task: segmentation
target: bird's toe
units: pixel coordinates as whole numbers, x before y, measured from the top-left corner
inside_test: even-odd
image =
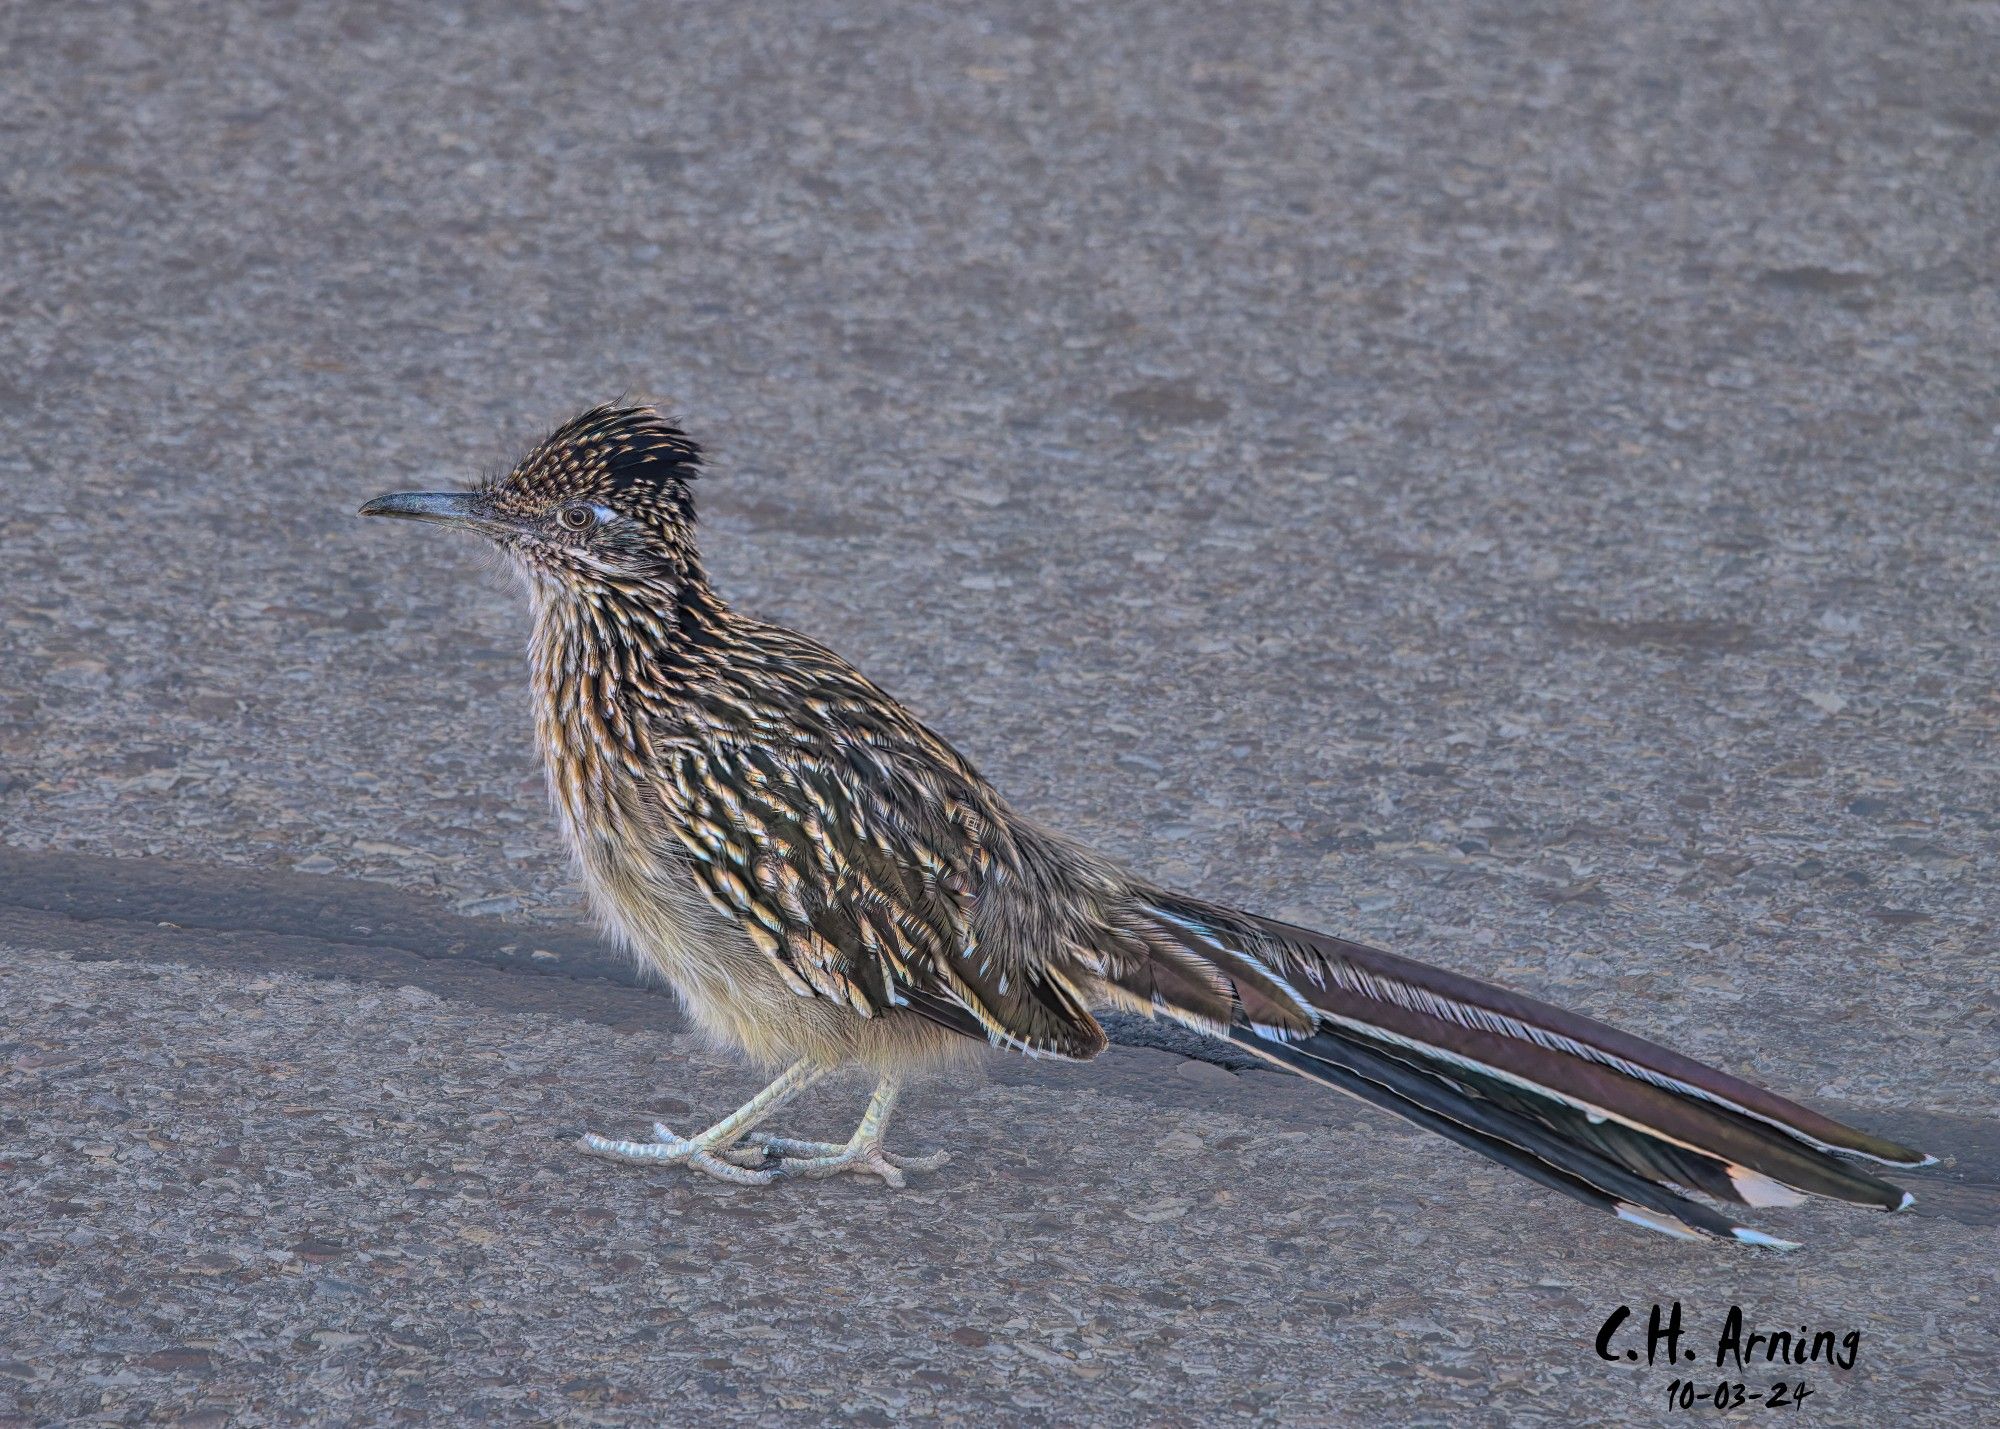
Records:
[[[839,1156],[850,1150],[847,1144],[810,1141],[779,1136],[761,1132],[751,1134],[745,1141],[764,1155],[797,1159],[804,1158],[815,1159]]]
[[[577,1144],[587,1152],[608,1159],[629,1163],[641,1164],[676,1160],[674,1147],[657,1143],[644,1143],[608,1138],[592,1133],[585,1133]]]
[[[817,1154],[805,1155],[780,1151],[779,1169],[787,1176],[803,1179],[821,1179],[842,1174],[871,1175],[880,1178],[888,1187],[900,1189],[907,1185],[906,1171],[931,1171],[949,1162],[949,1153],[941,1152],[925,1156],[902,1156],[886,1152],[879,1143],[850,1144],[841,1146],[807,1143],[788,1143],[792,1148],[825,1147]],[[777,1150],[768,1143],[767,1149]]]
[[[784,1175],[802,1179],[822,1179],[842,1174],[878,1175],[890,1188],[903,1188],[906,1184],[904,1173],[879,1152],[872,1154],[845,1151],[835,1155],[816,1157],[785,1157],[778,1163]]]
[[[709,1151],[697,1151],[683,1163],[690,1169],[697,1170],[717,1179],[734,1184],[750,1186],[767,1186],[780,1175],[779,1169],[758,1170],[747,1167]]]
[[[677,1164],[734,1184],[766,1186],[780,1174],[776,1168],[760,1169],[767,1159],[761,1150],[739,1144],[726,1147],[709,1147],[698,1140],[678,1137],[662,1125],[654,1124],[652,1142],[619,1141],[587,1132],[578,1143],[588,1153],[626,1164]]]

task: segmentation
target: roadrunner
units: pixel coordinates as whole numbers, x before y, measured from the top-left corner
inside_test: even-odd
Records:
[[[1777,1207],[1813,1194],[1895,1211],[1911,1197],[1833,1153],[1904,1167],[1932,1160],[1612,1027],[1466,976],[1160,887],[1017,814],[957,751],[836,654],[808,638],[733,610],[711,588],[697,551],[692,491],[701,449],[650,407],[601,406],[563,425],[502,479],[462,493],[382,495],[360,512],[461,526],[496,542],[524,576],[535,614],[530,653],[538,735],[554,806],[598,916],[644,965],[664,975],[699,1028],[781,1073],[744,1107],[692,1136],[657,1126],[649,1143],[585,1136],[587,1150],[625,1163],[675,1163],[740,1185],[857,1172],[897,1185],[948,1158],[893,1155],[883,1139],[904,1076],[991,1043],[1034,1057],[1088,1060],[1107,1046],[1094,1006],[1163,1017],[1401,1116],[1589,1205],[1670,1235],[1789,1247],[1709,1205]],[[858,1128],[845,1144],[803,1142],[760,1131],[773,1112],[834,1069],[852,1063],[880,1078]]]

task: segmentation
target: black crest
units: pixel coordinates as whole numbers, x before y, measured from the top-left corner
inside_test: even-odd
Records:
[[[591,409],[563,424],[524,458],[509,475],[491,489],[497,505],[543,507],[578,501],[601,502],[636,518],[661,525],[692,520],[692,503],[688,483],[700,473],[702,448],[677,425],[652,407],[605,404]]]

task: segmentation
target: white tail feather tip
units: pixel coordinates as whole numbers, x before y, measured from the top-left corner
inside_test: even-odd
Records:
[[[1741,1243],[1784,1251],[1798,1250],[1801,1243],[1780,1239],[1745,1227],[1734,1227],[1733,1231],[1734,1237]]]
[[[1803,1194],[1762,1174],[1743,1167],[1731,1165],[1727,1170],[1728,1178],[1743,1201],[1754,1208],[1787,1207],[1799,1204],[1806,1199]]]
[[[1698,1232],[1677,1219],[1629,1203],[1619,1202],[1615,1208],[1616,1215],[1621,1219],[1662,1233],[1681,1240],[1696,1241],[1702,1238]]]

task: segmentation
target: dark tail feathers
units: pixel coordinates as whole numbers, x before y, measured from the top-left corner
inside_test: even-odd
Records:
[[[1911,1204],[1908,1193],[1841,1158],[1852,1155],[1895,1166],[1920,1166],[1935,1159],[1839,1123],[1752,1084],[1595,1021],[1498,987],[1337,938],[1173,895],[1153,894],[1134,906],[1150,952],[1145,964],[1110,979],[1132,1001],[1212,1035],[1227,1037],[1262,1059],[1393,1112],[1554,1189],[1640,1225],[1684,1238],[1707,1236],[1791,1248],[1688,1196],[1695,1192],[1726,1205],[1758,1207],[1794,1205],[1809,1194],[1893,1211]]]

